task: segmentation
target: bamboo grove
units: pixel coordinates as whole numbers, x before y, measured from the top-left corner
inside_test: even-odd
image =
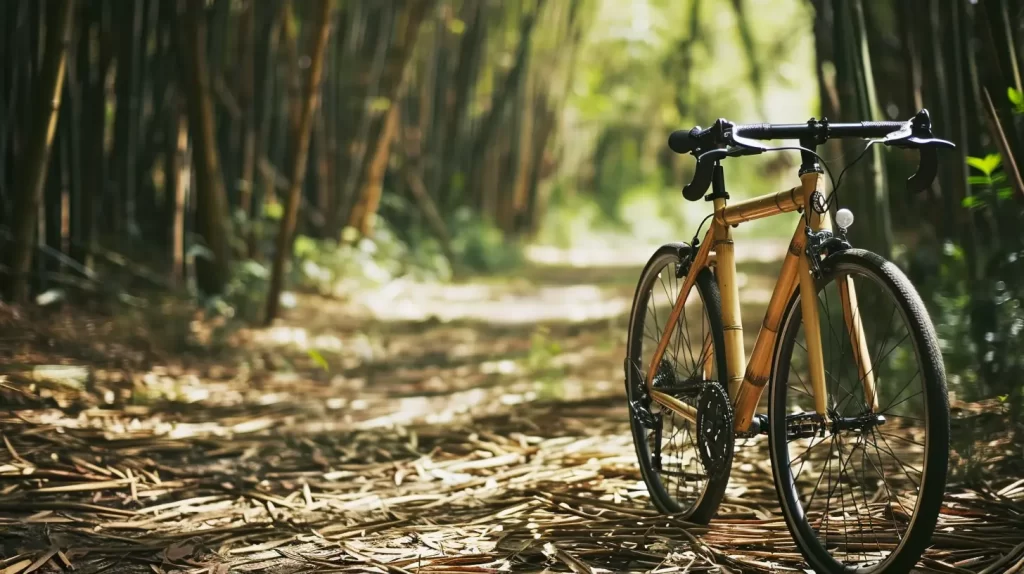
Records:
[[[1024,191],[1024,94],[1019,63],[1024,56],[1024,6],[1012,0],[795,0],[726,2],[649,0],[629,6],[610,0],[9,0],[0,2],[0,267],[4,296],[21,301],[59,285],[100,292],[113,276],[166,289],[194,285],[200,293],[221,293],[239,264],[254,261],[271,270],[264,319],[274,318],[296,236],[349,243],[374,234],[384,221],[410,244],[428,236],[450,261],[465,212],[496,227],[508,239],[536,233],[559,185],[599,203],[623,193],[620,183],[655,173],[667,190],[686,182],[693,161],[666,152],[664,134],[723,115],[741,123],[769,119],[771,90],[792,53],[813,51],[797,77],[821,104],[802,113],[843,121],[907,118],[928,107],[941,136],[957,141],[958,150],[946,156],[933,189],[912,197],[902,191],[916,157],[854,142],[823,150],[835,170],[860,158],[845,176],[840,202],[858,214],[851,238],[859,245],[893,256],[909,273],[937,314],[952,371],[976,372],[1002,393],[1024,368],[1014,342],[1024,325],[1024,240],[1019,223]],[[650,28],[663,37],[621,36],[605,41],[591,33],[609,9],[671,15]],[[603,101],[585,127],[566,118],[586,116],[580,86]],[[784,5],[795,21],[762,25],[774,5]],[[718,57],[723,41],[736,45],[737,59]],[[760,178],[794,166],[765,163]]]
[[[52,285],[103,288],[96,268],[121,266],[145,282],[173,288],[191,280],[202,293],[220,293],[238,261],[268,261],[273,269],[266,318],[273,318],[295,234],[339,239],[347,228],[362,236],[372,236],[385,189],[416,207],[390,215],[395,227],[421,226],[451,257],[449,213],[463,207],[490,219],[507,235],[529,233],[544,207],[543,185],[554,169],[559,121],[588,12],[585,0],[136,0],[8,0],[0,3],[0,236],[5,294],[19,301]]]
[[[953,388],[983,396],[1013,397],[1014,409],[1023,404],[1020,380],[1024,372],[1017,335],[1024,324],[1020,309],[1024,283],[1020,260],[1024,252],[1024,237],[1020,225],[1024,195],[1020,166],[1024,155],[1024,103],[1019,62],[1024,53],[1024,5],[1011,0],[878,2],[866,0],[816,0],[814,25],[821,113],[830,118],[904,118],[925,107],[944,135],[958,144],[958,150],[945,156],[936,182],[928,192],[911,197],[902,183],[912,172],[916,157],[888,151],[884,159],[878,145],[865,154],[859,169],[850,169],[840,201],[860,215],[852,234],[856,243],[892,256],[904,266],[936,316],[940,338],[944,340],[947,369],[955,374]],[[831,152],[849,161],[863,153],[864,144],[853,142]]]

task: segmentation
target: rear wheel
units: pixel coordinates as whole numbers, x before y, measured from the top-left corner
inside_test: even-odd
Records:
[[[717,511],[727,485],[732,455],[731,418],[726,441],[700,440],[696,424],[648,398],[644,379],[683,282],[678,271],[690,260],[691,248],[685,244],[668,244],[659,248],[643,270],[633,302],[627,344],[626,389],[630,407],[630,424],[641,473],[655,506],[662,512],[681,515],[691,522],[707,523]],[[719,291],[711,271],[706,268],[700,271],[690,292],[655,377],[654,386],[696,409],[701,402],[713,405],[704,412],[707,421],[725,421],[731,414],[726,398],[721,416],[712,413],[723,405],[716,382],[725,371],[724,339]],[[718,433],[719,438],[726,435],[713,429],[704,436]]]
[[[826,375],[828,422],[816,416],[809,374],[799,291],[792,297],[784,318],[772,376],[769,410],[769,441],[776,486],[788,527],[810,566],[817,572],[910,572],[928,544],[940,510],[945,486],[949,443],[949,416],[944,369],[932,323],[912,284],[894,264],[873,253],[853,248],[827,258],[817,294],[821,335]],[[852,283],[859,305],[878,405],[874,407],[856,361],[839,290]]]

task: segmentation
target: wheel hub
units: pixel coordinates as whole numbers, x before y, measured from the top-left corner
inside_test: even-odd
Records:
[[[852,417],[841,417],[834,410],[830,415],[828,421],[816,413],[799,413],[786,416],[787,430],[787,441],[802,438],[824,437],[827,431],[830,436],[835,435],[843,431],[856,430],[867,432],[874,428],[885,424],[886,420],[884,416],[873,413],[867,413]]]

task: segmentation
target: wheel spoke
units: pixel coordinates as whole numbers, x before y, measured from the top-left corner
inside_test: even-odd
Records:
[[[686,296],[675,324],[669,323],[666,311],[675,305],[681,294],[681,281],[676,275],[677,259],[663,255],[661,267],[656,264],[641,281],[635,314],[631,319],[631,341],[640,340],[639,359],[641,371],[645,374],[651,370],[653,355],[666,331],[669,337],[660,364],[653,370],[674,373],[677,381],[693,378],[696,373],[701,373],[707,356],[722,350],[714,348],[714,336],[709,350],[704,348],[704,341],[721,325],[709,320],[706,291],[715,287],[709,286],[705,277],[700,277]],[[661,416],[661,430],[646,429],[641,433],[643,446],[637,445],[650,495],[662,508],[685,514],[695,511],[701,503],[708,488],[717,481],[720,497],[726,478],[710,478],[699,455],[699,437],[693,422],[653,401],[650,408]],[[656,447],[660,453],[662,465],[655,470],[652,457]],[[694,398],[680,395],[675,397],[688,404],[695,405]],[[635,342],[631,342],[630,349],[637,354]],[[630,418],[635,430],[640,423]],[[701,344],[701,349],[693,349],[693,343]],[[719,301],[717,295],[709,300]],[[654,445],[660,435],[660,444]],[[692,324],[695,319],[701,325]],[[697,331],[701,338],[696,341]]]
[[[949,416],[931,411],[926,401],[913,401],[934,383],[923,375],[932,371],[928,349],[921,349],[920,320],[912,303],[902,299],[909,286],[891,287],[893,279],[879,280],[874,267],[851,265],[827,278],[817,294],[820,314],[825,315],[819,323],[826,369],[827,414],[822,437],[805,422],[771,425],[772,445],[789,443],[784,449],[774,449],[773,467],[789,474],[790,489],[782,498],[784,505],[800,505],[786,514],[788,521],[800,516],[804,520],[793,526],[797,541],[806,555],[815,544],[847,569],[885,564],[904,549],[900,543],[923,506],[919,500],[927,456],[934,449],[928,435],[931,416]],[[800,308],[792,305],[780,339],[780,363],[776,365],[770,418],[807,413],[808,394],[806,331],[816,327],[798,320]],[[833,319],[834,284],[838,278],[854,282],[862,303],[855,316],[872,336],[864,354],[874,359],[866,372],[857,364],[857,350],[849,328],[841,328]],[[871,411],[874,400],[859,389],[868,375],[874,376],[876,394],[885,395],[882,409]],[[851,418],[871,413],[887,417],[883,423],[868,417],[858,426],[850,426]],[[928,512],[938,512],[931,500]]]

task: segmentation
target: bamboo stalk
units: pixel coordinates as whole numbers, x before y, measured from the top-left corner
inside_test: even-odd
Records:
[[[330,34],[330,16],[331,4],[330,0],[320,0],[317,24],[318,28],[314,35],[315,43],[312,51],[307,96],[299,116],[297,129],[294,134],[294,152],[290,154],[292,162],[290,169],[290,186],[277,242],[277,251],[273,264],[267,302],[265,322],[271,324],[277,315],[284,278],[284,266],[290,260],[292,240],[296,227],[303,180],[306,172],[311,130],[315,111],[318,101],[320,86],[324,65],[326,48]]]
[[[35,108],[24,161],[26,175],[21,180],[17,193],[13,234],[14,242],[10,267],[12,272],[10,292],[13,300],[21,302],[27,299],[28,293],[27,275],[31,266],[34,249],[33,238],[36,232],[37,216],[42,197],[52,143],[57,125],[68,50],[74,18],[74,1],[63,0],[56,4],[51,12],[41,69],[36,89],[42,100]]]

